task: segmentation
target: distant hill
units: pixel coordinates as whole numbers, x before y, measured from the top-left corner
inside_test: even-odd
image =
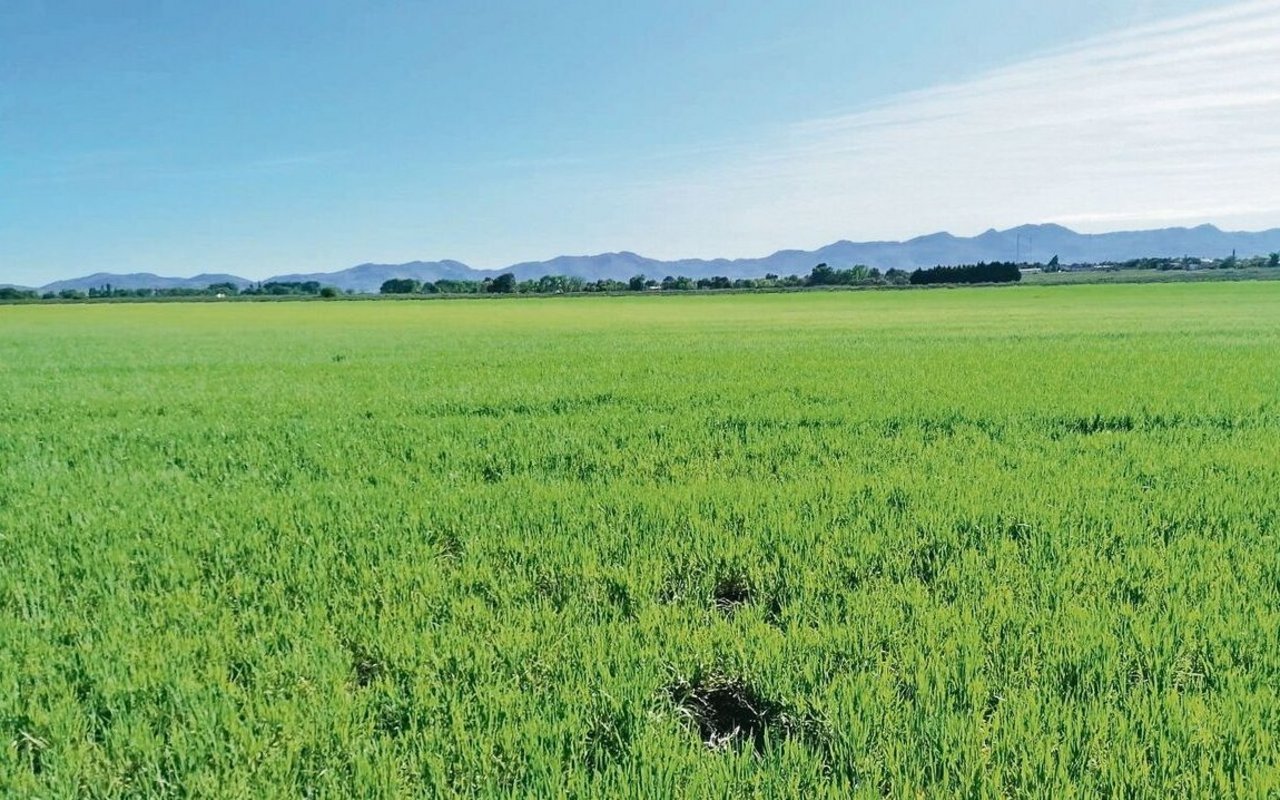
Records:
[[[546,261],[524,262],[500,269],[478,270],[454,260],[397,264],[363,264],[339,271],[274,276],[267,281],[315,281],[345,290],[375,292],[390,278],[410,278],[425,282],[444,279],[479,280],[512,271],[520,280],[550,275],[565,275],[591,280],[607,279],[624,280],[638,274],[659,279],[666,276],[750,278],[772,273],[780,275],[807,274],[818,262],[841,268],[860,264],[887,270],[996,261],[1046,262],[1056,254],[1064,264],[1118,261],[1147,257],[1178,257],[1223,258],[1235,252],[1243,258],[1280,251],[1280,228],[1259,232],[1227,232],[1211,226],[1081,235],[1057,224],[1024,225],[1003,231],[991,230],[974,237],[958,237],[948,233],[937,233],[904,241],[862,242],[840,241],[813,251],[783,250],[762,258],[660,261],[626,251],[585,256],[562,256]],[[41,286],[43,292],[70,288],[84,290],[106,284],[122,288],[151,288],[204,287],[211,283],[227,281],[243,286],[253,282],[232,275],[199,275],[192,278],[167,278],[145,273],[125,275],[102,273]]]
[[[363,264],[336,272],[326,273],[288,274],[271,277],[263,282],[298,282],[315,281],[342,289],[360,292],[376,292],[387,279],[413,279],[421,281],[434,281],[443,279],[478,280],[485,276],[495,276],[501,272],[475,270],[460,262],[446,260],[437,262],[424,262],[418,261],[395,265]]]
[[[237,276],[224,274],[202,274],[187,278],[161,276],[150,273],[132,273],[126,274],[96,273],[88,276],[54,282],[40,288],[44,292],[57,292],[66,289],[85,291],[109,286],[122,289],[150,289],[203,288],[216,283],[231,283],[242,289],[254,282]]]

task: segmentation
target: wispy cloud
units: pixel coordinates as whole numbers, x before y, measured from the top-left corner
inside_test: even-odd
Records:
[[[904,95],[854,113],[799,123],[774,138],[736,149],[696,172],[657,180],[647,189],[649,213],[641,223],[661,234],[669,252],[759,252],[781,242],[813,244],[848,235],[904,235],[944,228],[965,232],[1031,221],[1058,221],[1092,229],[1208,221],[1245,227],[1280,224],[1280,0],[1256,0],[1116,33],[961,82]]]

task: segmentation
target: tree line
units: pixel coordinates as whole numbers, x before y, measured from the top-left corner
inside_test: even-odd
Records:
[[[1127,270],[1134,269],[1169,271],[1215,269],[1280,268],[1280,253],[1273,253],[1266,256],[1239,258],[1234,254],[1222,259],[1206,259],[1190,257],[1172,258],[1148,258],[1134,259],[1107,265],[1108,268]]]
[[[406,278],[389,279],[380,286],[380,293],[386,295],[449,294],[544,294],[645,291],[746,290],[852,286],[895,286],[943,283],[995,283],[1021,280],[1019,265],[1008,263],[981,264],[956,267],[938,267],[910,272],[899,269],[882,270],[862,265],[836,269],[822,262],[804,276],[768,274],[762,278],[732,278],[719,276],[694,279],[686,276],[667,276],[660,280],[637,274],[626,281],[607,279],[591,281],[569,276],[551,276],[521,281],[510,273],[481,280],[443,280],[432,282]]]
[[[733,278],[717,276],[694,279],[686,276],[666,276],[660,280],[637,274],[626,281],[607,279],[590,281],[574,276],[552,275],[520,281],[511,272],[481,280],[464,280],[444,279],[432,282],[406,278],[389,279],[380,286],[380,293],[387,295],[446,294],[542,294],[717,290],[734,289],[741,290],[835,286],[907,285],[911,274],[903,270],[891,269],[885,272],[865,266],[857,266],[846,269],[835,269],[824,263],[817,266],[806,276],[768,274],[761,278]]]
[[[762,278],[731,278],[720,276],[694,279],[684,276],[667,276],[658,281],[639,274],[626,281],[603,279],[591,281],[576,277],[555,274],[528,280],[517,280],[511,272],[481,280],[442,279],[433,282],[404,278],[386,280],[378,291],[384,295],[442,295],[609,293],[653,291],[737,290],[785,289],[848,286],[894,286],[1018,282],[1025,267],[1049,272],[1090,269],[1119,270],[1174,270],[1280,268],[1280,252],[1262,256],[1239,258],[1234,255],[1223,259],[1181,258],[1144,258],[1112,263],[1061,265],[1057,255],[1046,264],[984,263],[956,266],[941,266],[911,271],[892,269],[885,271],[861,265],[842,269],[819,263],[805,276],[768,274]],[[189,287],[128,289],[106,285],[99,287],[42,292],[14,287],[0,287],[0,301],[115,298],[158,298],[260,296],[310,296],[330,298],[343,294],[356,294],[314,281],[269,281],[241,287],[229,282],[211,284],[202,288]]]
[[[100,287],[91,287],[86,290],[67,288],[57,291],[40,292],[12,287],[0,287],[0,300],[69,300],[111,298],[174,298],[197,297],[264,296],[306,296],[335,297],[341,292],[333,286],[325,286],[316,281],[295,282],[277,281],[257,283],[242,287],[230,282],[213,283],[203,287],[140,288],[121,288],[105,284]]]
[[[953,266],[939,266],[927,269],[915,270],[910,277],[910,284],[916,285],[995,283],[1020,282],[1022,275],[1020,267],[1013,262],[992,262],[973,265]]]

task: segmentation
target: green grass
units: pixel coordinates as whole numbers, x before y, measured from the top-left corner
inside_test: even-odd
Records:
[[[759,796],[1266,796],[1280,785],[1280,283],[1221,283],[437,303],[125,304],[4,307],[0,322],[0,797]],[[749,695],[767,726],[712,750],[687,699],[699,689]]]

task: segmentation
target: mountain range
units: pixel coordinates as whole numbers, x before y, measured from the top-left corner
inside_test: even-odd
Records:
[[[906,269],[996,261],[1045,262],[1057,255],[1063,264],[1112,262],[1147,257],[1181,257],[1220,258],[1236,253],[1242,258],[1280,251],[1280,228],[1259,232],[1227,232],[1210,225],[1083,235],[1056,224],[1026,225],[1002,231],[992,229],[973,237],[959,237],[943,232],[901,241],[837,242],[812,251],[784,250],[762,258],[658,261],[628,251],[587,256],[562,256],[546,261],[524,262],[500,269],[482,270],[451,260],[397,264],[363,264],[338,271],[276,275],[263,281],[315,281],[344,290],[375,293],[390,278],[410,278],[425,282],[446,279],[479,280],[510,272],[520,280],[562,274],[591,281],[603,279],[625,280],[637,274],[659,279],[665,276],[751,278],[770,274],[806,274],[820,262],[840,269],[860,264],[882,269]],[[201,288],[224,281],[242,287],[255,282],[227,274],[203,274],[188,278],[164,277],[148,273],[117,274],[102,272],[40,286],[40,291],[86,290],[107,284],[119,288]]]

